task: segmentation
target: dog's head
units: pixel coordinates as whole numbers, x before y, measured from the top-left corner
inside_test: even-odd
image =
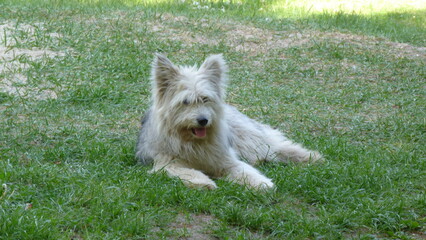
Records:
[[[225,92],[226,78],[226,65],[222,55],[213,55],[207,58],[200,67],[175,66],[169,59],[160,54],[156,54],[152,67],[153,96],[154,110],[157,114],[160,126],[163,130],[167,130],[170,134],[175,133],[179,134],[181,138],[188,141],[206,139],[216,131],[219,122],[222,118],[222,109]]]

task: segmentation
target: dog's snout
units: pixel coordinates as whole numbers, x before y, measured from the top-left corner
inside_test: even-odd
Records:
[[[209,120],[204,117],[201,117],[197,119],[197,121],[199,125],[204,127],[205,126],[207,125],[208,121]]]

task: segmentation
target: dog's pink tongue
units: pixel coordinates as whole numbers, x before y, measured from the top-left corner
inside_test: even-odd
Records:
[[[194,132],[196,136],[202,138],[200,137],[205,137],[206,135],[206,128],[194,128]]]

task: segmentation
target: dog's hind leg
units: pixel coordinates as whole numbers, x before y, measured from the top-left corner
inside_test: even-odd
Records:
[[[320,153],[316,151],[312,151],[305,148],[300,145],[289,140],[288,140],[276,143],[271,147],[273,152],[275,153],[276,160],[282,161],[305,162],[314,162],[322,159],[322,157]]]
[[[167,156],[161,156],[159,160],[157,155],[154,166],[153,171],[155,172],[160,171],[164,171],[171,177],[177,177],[182,180],[182,181],[186,186],[194,188],[201,188],[214,189],[218,187],[213,180],[212,180],[206,175],[202,172],[188,167],[178,161]]]

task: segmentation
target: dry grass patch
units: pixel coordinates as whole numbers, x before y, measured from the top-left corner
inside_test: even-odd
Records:
[[[193,19],[183,16],[177,16],[170,14],[163,14],[152,21],[146,22],[150,31],[160,36],[160,39],[164,40],[181,41],[185,47],[190,47],[196,44],[204,44],[213,46],[223,43],[235,51],[240,52],[244,52],[249,56],[253,56],[266,55],[276,50],[302,46],[307,47],[311,46],[320,42],[345,43],[369,50],[379,50],[385,53],[393,55],[397,57],[403,57],[425,61],[426,57],[426,47],[418,47],[405,43],[394,42],[388,39],[384,38],[355,34],[336,32],[323,32],[315,30],[300,30],[280,31],[257,27],[249,23],[245,23],[229,20],[210,19],[206,18],[198,19]]]
[[[296,46],[300,46],[308,42],[308,39],[302,37],[300,33],[296,31],[276,31],[258,28],[249,24],[243,24],[239,22],[229,20],[209,19],[205,18],[193,20],[183,16],[174,16],[170,14],[165,14],[160,16],[154,21],[147,23],[151,31],[157,34],[163,39],[182,41],[185,46],[189,47],[195,44],[217,45],[223,43],[236,51],[244,52],[252,56],[261,54],[265,54],[274,49],[281,48],[286,48]]]

